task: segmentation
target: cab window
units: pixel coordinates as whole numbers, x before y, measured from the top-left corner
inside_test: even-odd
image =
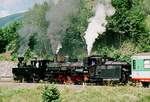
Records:
[[[133,69],[136,69],[136,60],[133,60]]]
[[[145,61],[144,59],[144,68],[150,68],[150,59],[146,59]]]

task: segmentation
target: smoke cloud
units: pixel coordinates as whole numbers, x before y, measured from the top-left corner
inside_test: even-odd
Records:
[[[20,47],[18,51],[19,55],[20,56],[24,56],[25,53],[29,47],[29,45],[28,47],[30,37],[35,33],[37,33],[39,31],[37,27],[29,24],[27,25],[26,25],[19,30],[18,32],[20,39],[19,38],[20,42],[19,40],[20,44],[19,43]]]
[[[70,22],[70,17],[73,16],[77,15],[77,14],[79,10],[80,0],[47,0],[48,3],[50,8],[46,13],[44,16],[45,16],[47,21],[49,24],[48,28],[46,32],[39,28],[38,26],[30,24],[26,24],[19,30],[19,34],[21,39],[20,48],[18,51],[21,56],[24,55],[24,54],[28,48],[29,40],[34,33],[36,33],[36,40],[38,41],[35,47],[36,47],[37,51],[39,48],[40,52],[43,52],[43,50],[41,50],[41,48],[46,50],[51,48],[53,53],[53,54],[57,54],[62,47],[61,41],[62,43],[63,35],[61,34],[64,34]],[[107,23],[106,17],[108,16],[112,16],[114,14],[115,10],[112,6],[111,4],[111,0],[102,0],[98,2],[96,7],[95,10],[95,15],[89,19],[89,24],[84,37],[86,41],[87,47],[88,55],[90,55],[93,45],[97,37],[101,34],[106,31],[106,28],[105,27]]]
[[[62,32],[63,34],[68,26],[70,16],[74,16],[78,12],[78,8],[80,1],[81,0],[44,0],[42,1],[47,1],[50,9],[43,15],[42,17],[44,16],[47,22],[49,23],[48,28],[42,27],[38,25],[36,25],[38,21],[37,20],[39,19],[36,19],[36,24],[35,21],[36,13],[32,15],[32,14],[28,17],[26,18],[22,28],[18,31],[20,38],[19,44],[20,46],[19,51],[18,49],[19,56],[23,56],[26,52],[29,47],[30,39],[33,35],[34,36],[36,40],[36,44],[34,45],[34,49],[36,52],[36,53],[40,55],[44,53],[50,53],[52,49],[53,54],[55,54],[59,52],[59,51],[62,47],[61,42],[63,37]],[[60,33],[61,31],[61,35]]]
[[[58,53],[60,48],[61,48],[62,44],[61,46],[62,37],[63,38],[61,34],[59,33],[65,32],[66,28],[68,27],[69,21],[69,17],[74,15],[77,14],[78,10],[79,1],[81,0],[55,0],[57,1],[53,0],[49,0],[50,9],[47,13],[46,18],[49,23],[48,31],[47,31],[49,39],[50,39],[52,49],[53,53],[54,54]]]
[[[44,3],[45,0],[41,0],[41,2],[43,1],[43,3],[35,5],[32,9],[25,13],[23,18],[22,20],[22,24],[23,24],[21,28],[18,32],[19,36],[19,48],[17,52],[19,55],[20,56],[24,56],[24,55],[28,49],[30,44],[33,44],[29,47],[32,47],[32,50],[34,50],[35,54],[42,56],[44,54],[42,53],[49,55],[51,51],[50,41],[49,40],[47,36],[47,24],[46,26],[47,22],[45,17],[48,7]],[[45,19],[41,19],[44,18],[45,18]]]
[[[91,51],[93,47],[93,45],[96,39],[99,35],[100,34],[101,34],[106,31],[106,27],[105,27],[107,23],[106,17],[108,16],[112,16],[115,12],[115,10],[113,6],[111,4],[111,0],[103,0],[99,1],[96,7],[95,11],[95,15],[91,18],[89,20],[89,24],[87,30],[86,30],[84,38],[85,38],[87,46],[88,55],[90,55]]]

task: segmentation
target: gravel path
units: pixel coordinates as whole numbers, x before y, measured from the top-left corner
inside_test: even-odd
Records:
[[[52,84],[46,84],[42,83],[44,84],[38,83],[22,83],[8,82],[0,82],[0,88],[9,88],[13,89],[20,88],[32,88],[40,86],[50,85]],[[84,85],[69,85],[55,84],[59,89],[69,88],[78,89],[76,90],[80,89],[78,90],[85,88],[83,87],[88,87]]]
[[[8,82],[0,82],[0,87],[3,88],[3,87],[6,88],[29,88],[36,87],[43,84],[30,83],[22,83]]]

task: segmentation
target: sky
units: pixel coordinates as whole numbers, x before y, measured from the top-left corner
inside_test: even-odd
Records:
[[[44,1],[45,0],[0,0],[0,18],[3,17],[13,14],[22,12],[26,11],[30,8],[36,3],[40,3]]]

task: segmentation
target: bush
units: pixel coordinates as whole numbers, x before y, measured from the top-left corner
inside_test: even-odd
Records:
[[[44,91],[43,89],[42,96],[43,102],[61,102],[60,93],[58,89],[56,88],[58,87],[56,87],[52,85],[53,86],[45,86]]]

